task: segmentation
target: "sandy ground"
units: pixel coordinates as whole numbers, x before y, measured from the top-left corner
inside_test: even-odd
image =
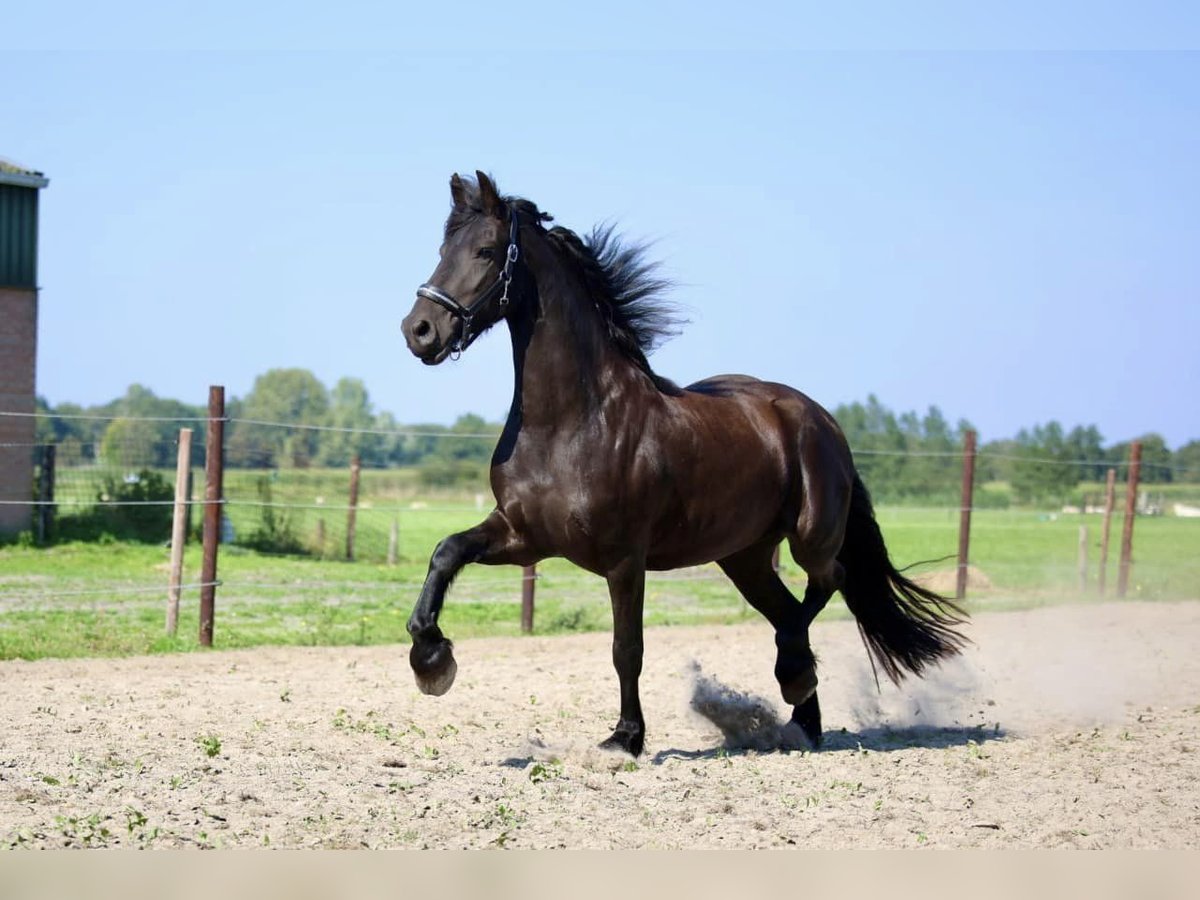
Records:
[[[459,681],[443,698],[424,697],[414,688],[403,647],[276,649],[123,659],[0,663],[0,846],[536,847],[1200,847],[1200,604],[1109,603],[977,616],[969,630],[976,643],[963,658],[923,681],[877,692],[856,630],[850,621],[817,624],[813,640],[820,656],[827,745],[818,753],[768,749],[781,708],[772,676],[773,643],[765,624],[648,631],[642,694],[649,730],[646,753],[638,761],[594,749],[617,719],[617,693],[606,634],[458,643]],[[697,692],[720,699],[721,715],[745,725],[757,711],[759,730],[728,745],[720,730],[689,708]]]

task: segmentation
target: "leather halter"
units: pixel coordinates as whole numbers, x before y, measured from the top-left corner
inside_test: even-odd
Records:
[[[499,305],[504,308],[509,302],[509,289],[515,265],[519,257],[519,223],[516,209],[509,207],[510,224],[508,245],[505,254],[505,261],[498,279],[469,305],[464,305],[448,293],[430,283],[424,283],[416,291],[417,296],[431,301],[444,308],[462,322],[460,332],[451,351],[460,355],[480,334],[472,332],[473,317],[499,295]]]

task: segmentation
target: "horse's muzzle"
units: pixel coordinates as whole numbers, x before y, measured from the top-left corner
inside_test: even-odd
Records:
[[[403,320],[401,327],[409,350],[426,365],[435,365],[443,361],[452,351],[454,342],[440,334],[437,326],[434,322],[415,311]]]

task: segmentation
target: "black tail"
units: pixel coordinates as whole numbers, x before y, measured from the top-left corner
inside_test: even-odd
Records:
[[[905,578],[891,563],[867,490],[856,473],[845,539],[838,558],[845,571],[842,595],[855,618],[867,649],[893,682],[898,683],[907,672],[920,676],[926,666],[958,653],[968,641],[953,628],[965,622],[967,614],[952,601]]]

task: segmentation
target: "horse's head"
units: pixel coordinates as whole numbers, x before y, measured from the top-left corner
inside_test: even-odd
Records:
[[[437,365],[452,353],[461,353],[481,333],[508,314],[509,290],[519,256],[517,211],[502,199],[490,177],[478,171],[475,184],[454,174],[450,181],[453,208],[447,222],[439,262],[430,279],[417,290],[417,301],[401,325],[408,347],[426,365]]]

